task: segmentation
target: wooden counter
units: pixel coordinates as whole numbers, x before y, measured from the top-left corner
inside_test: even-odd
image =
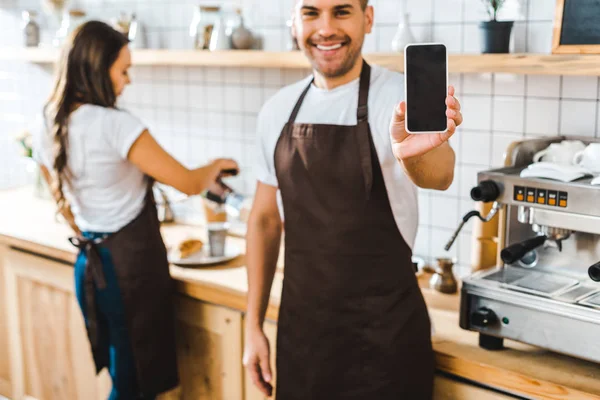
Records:
[[[434,341],[438,370],[509,393],[529,398],[542,399],[600,399],[600,365],[561,355],[505,339],[506,350],[497,352],[484,351],[478,347],[478,334],[460,329],[458,325],[458,296],[443,295],[423,288],[435,329]],[[55,220],[53,203],[33,198],[31,188],[0,192],[0,250],[13,247],[63,262],[73,263],[76,249],[66,240],[70,233],[69,229]],[[193,268],[171,267],[172,276],[176,279],[179,292],[194,299],[240,312],[242,317],[227,316],[228,323],[242,324],[247,292],[245,261],[243,256],[227,264],[208,268]],[[200,227],[171,224],[163,226],[163,236],[168,247],[187,235],[204,236]],[[278,271],[273,287],[267,318],[276,322],[283,274]],[[4,311],[0,306],[0,347],[6,344],[6,334],[2,332],[1,325]],[[5,365],[0,362],[0,393],[3,393],[3,377]],[[245,245],[244,239],[230,238],[243,249]],[[0,289],[4,283],[0,267]],[[64,280],[71,279],[66,268]],[[233,364],[239,364],[239,360],[231,360]],[[274,335],[275,323],[271,328]],[[247,399],[256,397],[246,395]]]

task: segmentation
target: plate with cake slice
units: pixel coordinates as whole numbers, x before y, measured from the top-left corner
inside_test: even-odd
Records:
[[[211,265],[226,262],[234,259],[241,255],[242,253],[240,248],[230,243],[226,243],[224,255],[220,256],[210,256],[210,247],[198,238],[189,238],[182,241],[169,252],[168,259],[170,263],[183,266],[204,265]]]

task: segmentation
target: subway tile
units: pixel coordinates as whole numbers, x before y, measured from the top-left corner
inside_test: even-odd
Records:
[[[238,85],[234,86],[227,86],[223,88],[224,92],[224,110],[231,112],[241,112],[244,108],[243,87]]]
[[[415,243],[413,250],[413,254],[418,257],[427,258],[431,255],[431,242],[430,235],[431,231],[429,227],[420,225],[418,228]]]
[[[448,252],[444,249],[447,243],[451,237],[453,232],[454,227],[451,229],[446,229],[442,228],[432,227],[431,230],[431,239],[430,258],[434,259],[440,257],[444,257],[456,258],[458,255],[458,246],[453,246]]]
[[[409,14],[409,18],[410,24],[415,24],[417,23],[422,24],[426,23],[428,24],[432,22],[433,0],[407,0],[406,7]]]
[[[489,131],[474,132],[468,131],[461,132],[461,157],[460,161],[463,163],[486,165],[490,163],[492,137]],[[459,171],[456,175],[460,176]]]
[[[431,197],[430,193],[419,190],[418,199],[418,207],[419,225],[431,225]]]
[[[224,69],[224,82],[229,85],[230,84],[240,84],[245,83],[243,79],[243,68],[229,67]]]
[[[168,83],[155,83],[153,86],[153,104],[162,107],[168,107],[172,104],[171,93],[171,85]]]
[[[397,28],[392,26],[393,27],[382,27],[378,29],[377,46],[377,51],[382,52],[392,52],[392,43],[397,30]]]
[[[262,84],[262,69],[258,68],[243,68],[242,71],[242,75],[243,81],[245,85],[258,85]]]
[[[287,37],[287,29],[283,28],[261,28],[260,32],[262,40],[262,49],[266,51],[282,51],[286,48],[284,37]]]
[[[525,90],[525,79],[524,75],[510,74],[503,74],[499,73],[494,75],[494,94],[497,95],[524,96]]]
[[[225,130],[224,128],[225,136],[229,139],[233,139],[236,141],[243,138],[244,134],[243,133],[244,131],[243,120],[244,122],[243,115],[239,114],[229,114],[225,120]]]
[[[529,75],[525,77],[527,89],[526,90],[526,96],[544,97],[553,98],[560,98],[561,76],[545,75]]]
[[[176,132],[177,136],[181,136],[187,139],[189,132],[189,117],[187,112],[182,110],[174,110],[171,114],[171,130]]]
[[[521,134],[514,133],[494,132],[492,135],[492,162],[491,166],[494,168],[503,167],[504,165],[504,156],[509,145],[515,141],[519,141],[523,139],[523,135]]]
[[[526,98],[526,119],[525,132],[528,134],[557,135],[559,128],[559,117],[560,101],[557,99],[548,99]]]
[[[277,68],[272,68],[268,69],[263,69],[263,76],[264,84],[270,86],[276,86],[280,87],[283,83],[283,73],[281,69]]]
[[[528,45],[527,50],[532,53],[549,54],[551,53],[552,43],[552,30],[553,26],[552,22],[530,22],[528,25]]]
[[[522,133],[524,128],[524,98],[520,97],[510,97],[496,96],[493,101],[494,102],[493,109],[493,130],[509,132]]]
[[[481,54],[481,34],[478,25],[474,24],[465,24],[463,30],[463,47],[461,52],[471,54]]]
[[[207,112],[199,111],[191,111],[189,118],[189,127],[190,133],[192,137],[200,137],[207,136]]]
[[[187,89],[188,95],[189,100],[187,106],[193,109],[207,109],[208,107],[207,102],[208,104],[207,95],[207,86],[200,84],[189,84]]]
[[[486,96],[481,96],[463,95],[461,102],[461,110],[464,118],[463,129],[482,130],[491,130],[491,98]]]
[[[193,66],[185,69],[187,69],[187,82],[190,83],[204,83],[205,81],[205,69],[202,67]]]
[[[417,43],[421,43],[428,42],[432,41],[432,26],[424,24],[418,24],[420,25],[415,25],[410,28],[414,36]]]
[[[510,44],[510,53],[525,53],[530,52],[527,31],[528,33],[528,22],[515,21],[511,35]]]
[[[210,83],[217,84],[224,83],[224,69],[226,68],[216,67],[206,67],[204,70],[204,79],[206,83]]]
[[[560,118],[561,122],[560,127],[560,133],[564,135],[577,135],[595,137],[595,131],[597,105],[595,101],[569,100],[562,100]]]
[[[217,112],[208,112],[206,115],[207,120],[206,123],[207,135],[211,137],[218,137],[222,138],[224,129],[224,114]]]
[[[434,24],[440,22],[444,23],[453,22],[462,22],[463,14],[463,0],[445,0],[441,1],[437,0],[435,2],[433,16]]]
[[[469,94],[467,95],[475,94],[490,95],[492,91],[492,73],[482,73],[480,74],[465,74],[463,80],[463,94]]]
[[[544,0],[529,0],[529,14],[528,16],[529,20],[544,21],[553,21],[555,17],[556,3],[552,1]]]
[[[506,0],[499,11],[497,16],[498,20],[503,20],[522,21],[526,20],[528,12],[527,6],[527,2],[520,0]]]
[[[373,53],[379,51],[378,46],[378,42],[379,30],[383,28],[376,26],[372,29],[372,33],[366,34],[363,45],[362,50],[363,54]]]
[[[594,76],[563,76],[562,81],[562,93],[561,97],[564,99],[597,99],[598,95],[598,77]]]
[[[181,83],[172,83],[169,85],[170,89],[170,104],[172,107],[179,108],[187,107],[189,103],[188,89],[188,85]]]
[[[458,211],[458,200],[457,198],[435,193],[431,195],[431,226],[453,229],[455,229],[459,222]]]
[[[401,3],[403,3],[396,0],[379,0],[374,4],[375,20],[376,24],[384,24],[397,25],[401,21],[402,15],[401,13],[406,12],[406,10],[402,10]],[[425,7],[422,4],[420,8]]]
[[[189,68],[178,66],[174,66],[170,67],[170,77],[171,81],[178,82],[187,82],[188,80],[188,70]]]
[[[205,93],[206,91],[205,97],[207,106],[206,109],[214,111],[222,110],[224,106],[224,99],[223,88],[219,86],[214,86],[210,85],[205,87]]]
[[[471,23],[479,23],[480,21],[484,21],[489,20],[489,16],[487,10],[485,6],[485,2],[480,0],[464,0],[464,22]]]
[[[472,238],[471,233],[467,232],[461,232],[457,239],[457,243],[453,244],[458,247],[458,264],[467,267],[465,268],[460,268],[457,273],[460,278],[460,275],[464,276],[470,273],[470,269],[472,253]]]
[[[252,113],[258,113],[263,105],[263,99],[262,95],[263,89],[259,87],[244,86],[242,95],[243,101],[242,111]]]
[[[433,41],[445,44],[447,48],[448,53],[458,53],[462,52],[462,24],[452,24],[450,25],[434,25],[433,30]]]

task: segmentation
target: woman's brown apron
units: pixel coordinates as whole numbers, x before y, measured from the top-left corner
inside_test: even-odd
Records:
[[[86,268],[85,287],[87,331],[97,372],[108,366],[109,349],[107,345],[108,341],[101,338],[107,331],[96,314],[94,286],[100,289],[106,287],[101,260],[98,251],[98,246],[106,247],[111,255],[121,293],[140,391],[148,397],[172,389],[178,385],[173,302],[173,281],[170,275],[166,249],[161,234],[156,205],[152,190],[153,179],[149,178],[149,183],[145,203],[142,212],[132,221],[115,233],[108,236],[99,242],[81,238],[70,238],[71,242],[76,246],[86,251],[88,263]]]
[[[312,82],[302,94],[280,136],[275,152],[275,167],[281,193],[285,218],[285,269],[277,339],[277,400],[359,399],[396,400],[400,399],[421,400],[432,398],[434,370],[434,362],[427,309],[416,279],[411,260],[412,253],[397,227],[390,205],[377,154],[374,147],[368,121],[368,98],[370,82],[370,67],[365,61],[361,74],[356,126],[344,126],[316,124],[296,124],[295,120]]]

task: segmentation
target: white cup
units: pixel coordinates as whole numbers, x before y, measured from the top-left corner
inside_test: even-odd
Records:
[[[573,164],[583,167],[594,173],[600,173],[600,143],[591,143],[583,150],[579,151],[574,155],[573,160]]]
[[[542,161],[565,165],[572,165],[575,155],[586,148],[583,142],[576,140],[564,140],[560,142],[551,144],[546,148],[536,153],[533,158],[534,162]]]

